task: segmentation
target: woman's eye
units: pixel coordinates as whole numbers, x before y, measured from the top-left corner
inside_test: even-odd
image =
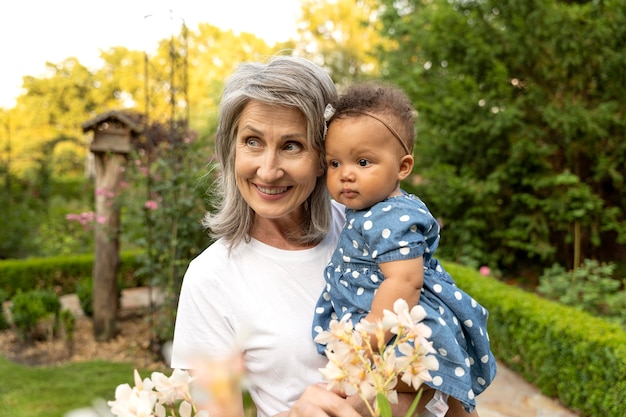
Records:
[[[256,147],[260,146],[260,142],[255,138],[247,138],[246,140],[246,144],[251,147]]]
[[[363,166],[367,166],[371,163],[367,160],[365,159],[362,159],[358,160],[359,167],[360,166],[365,167]]]
[[[288,151],[296,151],[302,149],[302,145],[300,143],[294,142],[289,142],[285,145],[284,149]]]

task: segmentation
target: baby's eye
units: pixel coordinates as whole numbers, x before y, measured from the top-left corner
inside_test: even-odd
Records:
[[[331,160],[330,162],[329,160],[328,166],[332,168],[336,168],[339,167],[339,162],[335,160]]]
[[[360,166],[364,167],[369,165],[370,163],[371,162],[365,159],[359,159],[358,162],[359,166]]]

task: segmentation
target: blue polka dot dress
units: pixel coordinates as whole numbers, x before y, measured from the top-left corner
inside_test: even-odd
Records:
[[[377,263],[414,258],[424,256],[424,283],[419,302],[428,313],[424,321],[432,330],[431,340],[439,363],[439,369],[430,372],[432,379],[427,385],[459,400],[470,413],[475,407],[475,396],[484,391],[494,378],[496,370],[496,362],[491,352],[487,329],[488,312],[470,296],[456,286],[453,279],[433,256],[439,242],[439,225],[424,203],[416,196],[403,192],[403,196],[391,197],[366,210],[346,210],[346,224],[339,239],[338,245],[325,271],[326,286],[317,303],[313,325],[313,337],[322,329],[328,329],[330,321],[350,313],[353,323],[360,321],[369,311],[376,290],[384,278]],[[325,346],[318,344],[318,351],[323,354]]]

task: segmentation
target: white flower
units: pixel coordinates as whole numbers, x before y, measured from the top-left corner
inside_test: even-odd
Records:
[[[418,361],[411,362],[402,375],[401,379],[404,383],[413,387],[416,389],[420,387],[424,381],[432,381],[429,370],[436,370],[440,367],[437,358],[431,354]]]
[[[326,345],[326,354],[329,360],[325,368],[319,370],[328,382],[328,389],[339,390],[347,395],[358,394],[369,408],[372,416],[378,416],[380,412],[378,400],[374,409],[370,405],[371,401],[381,393],[389,403],[397,403],[398,398],[396,388],[399,379],[417,390],[423,382],[431,380],[429,371],[437,369],[439,365],[435,356],[431,355],[434,351],[431,342],[427,340],[432,334],[431,329],[422,322],[426,315],[425,309],[418,305],[409,310],[408,305],[405,300],[397,300],[394,304],[393,311],[384,310],[384,318],[376,322],[370,322],[363,320],[352,327],[352,323],[346,316],[339,321],[332,319],[328,331],[320,332],[315,340]],[[396,336],[391,344],[383,345],[385,332],[393,332]],[[369,345],[373,335],[381,348]],[[398,351],[402,356],[397,356]]]
[[[186,370],[175,369],[170,377],[166,377],[163,373],[157,372],[152,372],[152,381],[154,384],[155,388],[159,393],[159,401],[166,404],[171,404],[180,399],[188,400],[191,398],[189,388],[192,378]]]
[[[112,414],[121,417],[151,417],[153,409],[157,399],[156,393],[150,390],[146,390],[136,386],[131,388],[129,384],[122,384],[117,387],[115,393],[115,401],[109,401],[108,404],[110,406]]]
[[[153,372],[151,377],[142,380],[137,370],[134,371],[134,388],[127,384],[118,385],[115,392],[115,400],[107,403],[113,415],[120,417],[208,417],[208,411],[197,412],[196,407],[190,394],[190,386],[193,379],[186,371],[175,369],[170,378],[159,372]],[[175,411],[175,406],[178,406],[178,416]]]

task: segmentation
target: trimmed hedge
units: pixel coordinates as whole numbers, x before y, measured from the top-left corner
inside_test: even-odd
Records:
[[[94,254],[85,255],[22,259],[24,260],[6,260],[0,261],[0,287],[10,299],[19,289],[26,291],[36,289],[54,289],[57,294],[61,295],[76,292],[77,285],[82,279],[93,275]],[[120,266],[119,275],[120,285],[124,287],[132,287],[142,285],[135,276],[135,272],[140,266],[139,259],[143,252],[133,251],[120,254]]]
[[[521,375],[549,397],[557,398],[567,407],[585,416],[624,417],[624,400],[626,393],[626,332],[619,326],[579,310],[544,299],[534,294],[491,278],[482,276],[475,271],[456,264],[444,263],[445,267],[454,278],[458,286],[470,294],[489,311],[489,334],[495,356]]]

